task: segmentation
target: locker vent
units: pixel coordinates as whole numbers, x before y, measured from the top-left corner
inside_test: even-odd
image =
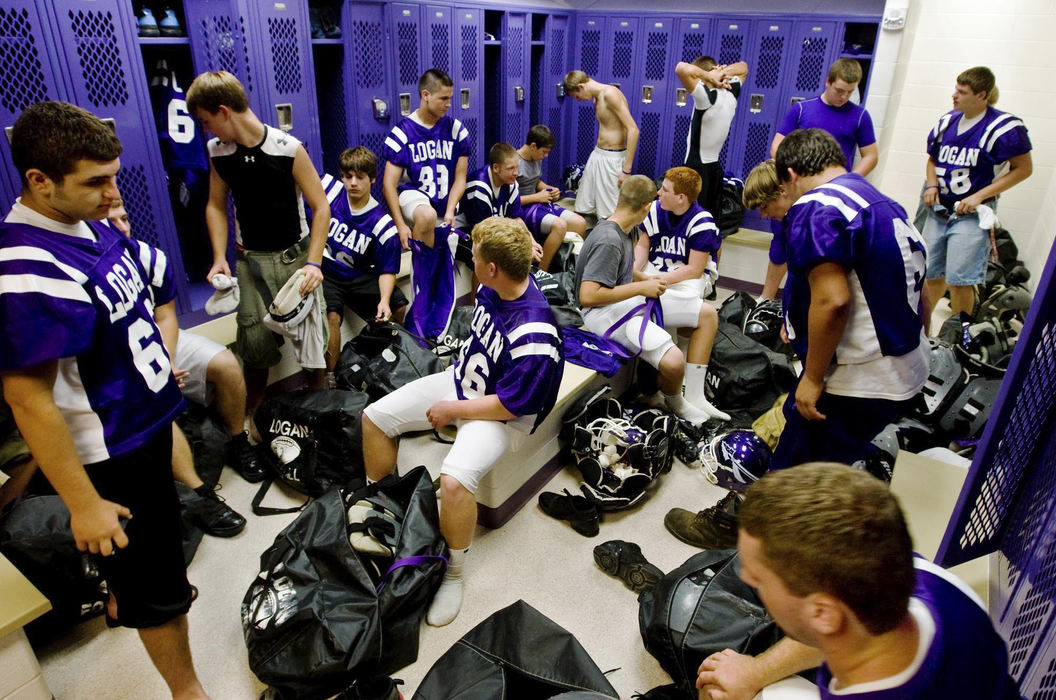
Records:
[[[577,129],[575,133],[577,139],[576,162],[585,165],[595,145],[594,128],[596,121],[594,110],[588,105],[578,107]]]
[[[516,111],[506,115],[504,140],[511,145],[515,144],[523,137],[527,130],[522,127],[522,112]]]
[[[827,38],[817,38],[803,39],[803,49],[798,69],[795,87],[797,91],[814,91],[820,89],[823,82],[823,72],[826,68],[825,61],[827,46]]]
[[[8,10],[0,9],[0,104],[12,114],[19,114],[24,107],[48,99],[48,95],[42,65],[37,51],[27,10]]]
[[[387,161],[384,156],[383,142],[386,134],[361,133],[360,138],[361,144],[370,150],[376,155],[378,163],[378,171],[379,176],[372,188],[372,194],[379,202],[384,202],[384,197],[382,191],[382,174],[384,173]]]
[[[685,162],[686,147],[691,121],[691,117],[684,114],[679,114],[675,117],[674,126],[674,131],[672,137],[672,143],[670,163],[673,165],[680,165]]]
[[[565,31],[563,30],[554,30],[549,33],[549,39],[545,50],[551,53],[551,74],[555,76],[563,75],[566,71],[565,42]]]
[[[579,69],[593,78],[597,79],[599,70],[600,54],[600,30],[589,30],[583,32],[581,46],[581,57]]]
[[[613,57],[612,64],[612,78],[615,80],[629,78],[631,73],[631,67],[633,55],[633,33],[629,31],[617,31],[614,35]]]
[[[725,35],[721,37],[720,47],[720,51],[718,59],[719,64],[731,64],[745,59],[743,53],[744,35]]]
[[[520,80],[524,74],[526,58],[525,47],[525,33],[523,27],[512,27],[509,32],[509,36],[504,45],[507,50],[506,73],[506,79]]]
[[[248,58],[245,53],[244,30],[240,17],[239,29],[240,35],[236,36],[236,31],[232,18],[224,15],[216,15],[202,20],[201,25],[202,42],[205,47],[212,69],[225,70],[239,77],[250,94],[253,90],[251,74],[248,64]],[[240,62],[237,48],[241,45],[243,51]]]
[[[758,88],[767,89],[777,88],[781,71],[781,63],[784,41],[784,37],[776,36],[767,36],[762,38],[758,62],[758,70],[755,83]]]
[[[645,174],[651,178],[658,177],[665,168],[658,168],[657,159],[657,143],[661,129],[660,114],[656,112],[645,112],[640,116],[642,137],[639,142],[637,154],[638,164],[634,172]]]
[[[477,138],[478,134],[477,129],[477,119],[474,117],[461,120],[469,135],[469,144],[471,148],[478,142]],[[482,161],[487,154],[481,154],[471,153],[469,160],[471,162],[475,162],[479,155]]]
[[[650,80],[662,80],[665,76],[668,68],[666,51],[667,45],[667,32],[650,32],[648,36],[645,77]]]
[[[1009,672],[1015,678],[1019,676],[1023,665],[1037,641],[1038,634],[1044,632],[1042,628],[1052,610],[1052,603],[1039,589],[1033,589],[1027,595],[1017,615],[1008,639],[1009,657]]]
[[[473,81],[477,79],[478,75],[477,56],[478,30],[477,26],[471,25],[463,25],[461,28],[461,40],[462,44],[461,53],[461,79],[465,81]]]
[[[399,65],[399,81],[401,86],[412,85],[416,86],[419,78],[417,31],[417,25],[409,22],[398,22],[397,26]]]
[[[125,104],[129,99],[121,54],[115,34],[116,30],[112,13],[97,11],[75,11],[70,10],[68,14],[78,55],[83,80],[88,93],[88,98],[94,107],[116,106]]]
[[[438,68],[447,73],[451,73],[450,54],[450,35],[449,26],[442,24],[435,24],[431,26],[432,60],[433,64],[429,68]]]
[[[284,19],[269,18],[268,25],[273,64],[275,72],[275,82],[277,90],[284,94],[299,94],[303,89],[301,62],[300,52],[298,48],[296,21],[292,19]]]
[[[723,168],[725,173],[728,169],[732,171],[732,165],[729,160],[728,154],[729,146],[731,140],[728,135],[719,156],[719,163]],[[744,176],[735,172],[733,174],[738,177],[742,177]],[[749,171],[751,170],[746,168],[745,173]],[[687,132],[688,130],[688,124],[687,126]]]
[[[696,32],[692,33],[687,33],[684,37],[683,51],[681,60],[684,62],[692,62],[698,57],[705,55],[704,45],[706,37],[704,33]]]
[[[133,229],[136,233],[136,238],[153,246],[161,248],[158,227],[154,217],[154,207],[151,200],[150,191],[144,166],[140,165],[125,165],[119,172],[117,178],[119,188]]]
[[[357,21],[353,23],[353,34],[357,39],[351,47],[354,52],[355,78],[355,85],[366,88],[379,87],[383,86],[384,66],[382,56],[382,25],[378,22]]]
[[[1046,672],[1040,682],[1037,693],[1033,696],[1033,700],[1056,700],[1056,657],[1054,657],[1049,664]]]
[[[744,158],[742,164],[743,173],[749,172],[753,167],[768,157],[771,138],[771,124],[764,122],[749,123],[745,141]]]

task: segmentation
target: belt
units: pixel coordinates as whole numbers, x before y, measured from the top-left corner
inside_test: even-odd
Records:
[[[932,208],[932,212],[939,218],[945,221],[955,215],[950,212],[950,210],[943,207],[943,211],[939,211]],[[980,206],[988,206],[992,208],[997,203],[997,198],[996,196],[982,202]]]

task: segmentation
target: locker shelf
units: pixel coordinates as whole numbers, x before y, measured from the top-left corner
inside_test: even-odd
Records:
[[[138,37],[138,43],[142,45],[190,46],[190,39],[185,36],[183,37]]]
[[[344,45],[344,40],[340,38],[326,38],[314,39],[314,38],[310,40],[312,45]]]

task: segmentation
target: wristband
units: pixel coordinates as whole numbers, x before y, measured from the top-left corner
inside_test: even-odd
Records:
[[[927,186],[924,191],[926,191],[932,189],[939,189],[938,185],[933,185],[931,186]]]
[[[309,261],[306,261],[305,264],[307,266],[312,266],[316,268],[321,270],[321,264]]]
[[[626,175],[631,175],[632,173],[628,171],[624,170],[621,170],[622,173]]]

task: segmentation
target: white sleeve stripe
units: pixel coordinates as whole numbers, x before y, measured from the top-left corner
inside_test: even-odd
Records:
[[[393,127],[391,134],[397,138],[403,144],[408,144],[408,138],[405,133],[398,127]]]
[[[798,200],[797,204],[815,201],[825,206],[830,206],[836,209],[849,221],[853,220],[857,216],[859,212],[853,209],[840,199],[836,197],[817,192],[813,192],[805,195]]]
[[[69,280],[51,278],[32,274],[0,275],[0,294],[39,293],[55,298],[66,299],[91,304],[91,298],[81,285]]]
[[[397,235],[397,231],[394,227],[390,227],[381,233],[378,237],[379,242],[383,244],[387,243],[393,236]]]
[[[387,227],[393,227],[394,223],[389,215],[385,215],[379,218],[372,230],[372,234],[376,236],[384,229]]]
[[[389,147],[393,152],[398,153],[402,150],[402,146],[390,137],[386,137],[385,141],[385,145]]]
[[[1014,115],[1006,113],[994,119],[987,127],[984,131],[979,141],[979,146],[982,147],[988,142],[990,135],[993,131],[996,128],[1009,119],[1015,119]]]
[[[336,180],[332,175],[328,173],[324,173],[321,179],[321,183],[324,190],[328,189],[332,183]]]
[[[544,343],[533,343],[515,348],[511,351],[510,355],[512,359],[517,359],[527,356],[539,356],[548,357],[556,361],[560,361],[560,354],[554,346]]]
[[[160,289],[163,285],[165,272],[166,272],[168,263],[166,254],[159,249],[155,249],[156,255],[154,263],[154,271],[152,283],[153,287]]]
[[[820,189],[830,189],[842,193],[864,209],[869,207],[868,202],[863,198],[852,190],[840,184],[830,182],[820,187]]]
[[[492,202],[491,198],[484,193],[479,190],[475,189],[467,194],[469,198],[478,199],[487,204],[491,206]]]
[[[472,180],[467,183],[467,189],[475,187],[484,188],[488,188],[490,191],[490,185],[482,180]]]
[[[466,140],[468,137],[468,130],[466,129],[462,129],[458,135],[458,139],[460,142]]]
[[[51,263],[78,284],[83,284],[88,280],[88,276],[80,270],[56,259],[53,254],[46,250],[33,246],[14,246],[0,249],[0,262],[6,261],[27,260]]]
[[[544,322],[531,322],[519,326],[509,333],[507,337],[508,341],[511,345],[520,338],[528,334],[535,333],[539,333],[557,337],[557,332],[555,328],[552,324]]]
[[[992,150],[1001,136],[1009,131],[1019,127],[1019,126],[1023,126],[1023,122],[1017,119],[1010,122],[999,129],[994,133],[986,145],[985,150],[988,152]]]
[[[459,133],[462,129],[462,125],[461,121],[457,119],[453,119],[451,135],[453,139],[458,139],[460,134]]]

